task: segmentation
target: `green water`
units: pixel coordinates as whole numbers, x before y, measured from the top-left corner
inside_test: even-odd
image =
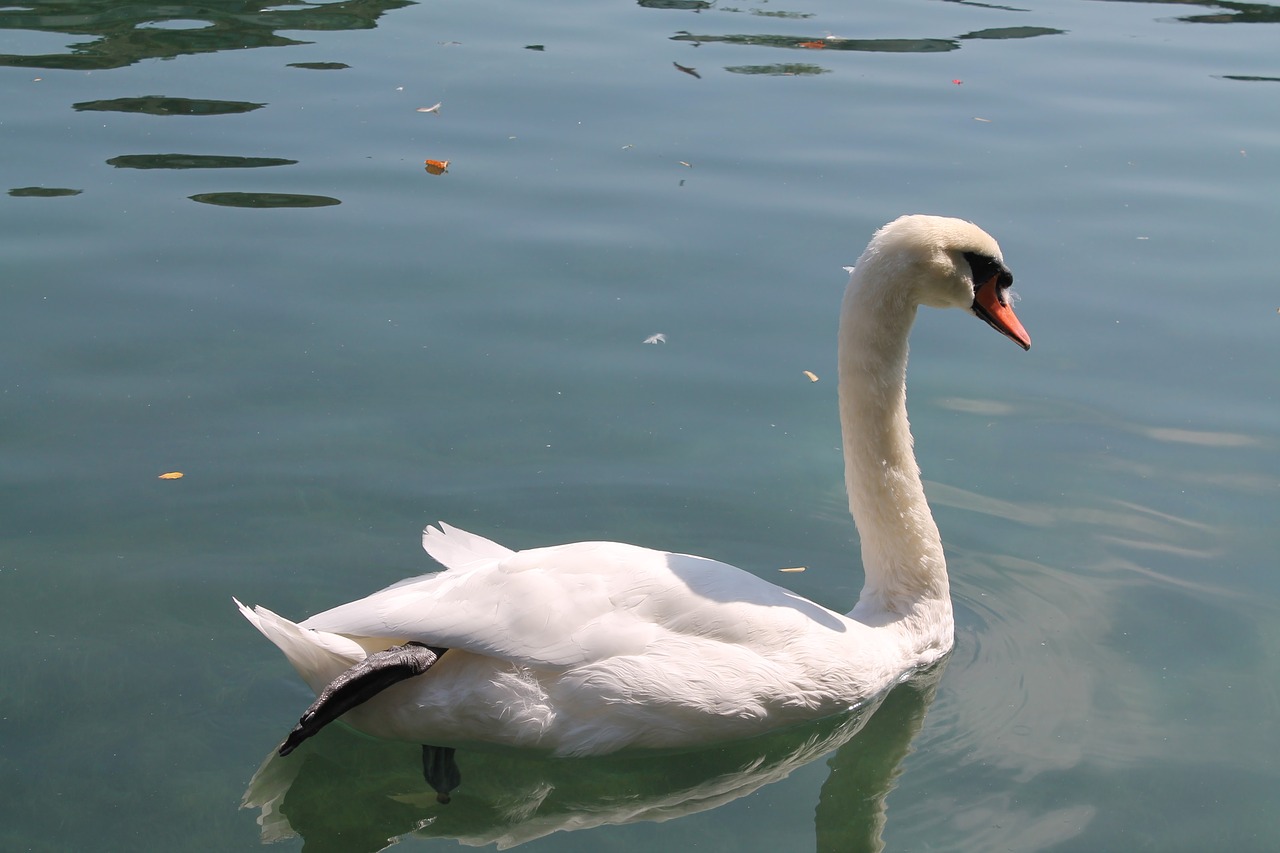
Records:
[[[1161,851],[1280,848],[1277,533],[1280,428],[1274,240],[1280,167],[1276,6],[1117,2],[782,4],[480,2],[148,5],[31,2],[0,7],[0,271],[0,631],[8,665],[0,686],[0,846],[7,850],[251,850],[279,835],[284,849],[374,851],[395,837],[422,851],[528,839],[526,850],[863,850]],[[951,564],[958,647],[935,683],[895,690],[876,713],[691,756],[551,762],[528,756],[461,755],[466,782],[448,807],[425,795],[413,745],[379,743],[336,728],[256,777],[274,807],[239,808],[262,762],[311,699],[283,659],[234,612],[231,595],[298,618],[433,567],[417,544],[422,525],[442,518],[517,548],[601,537],[721,558],[845,611],[862,583],[843,495],[835,411],[834,332],[845,273],[875,227],[905,211],[972,218],[1000,239],[1035,346],[1026,354],[961,313],[924,312],[913,337],[909,395],[917,449]]]

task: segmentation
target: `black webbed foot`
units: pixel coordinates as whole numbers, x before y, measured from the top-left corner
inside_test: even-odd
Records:
[[[284,756],[293,751],[298,745],[344,713],[361,704],[394,684],[425,672],[448,650],[411,642],[403,645],[372,654],[334,679],[306,711],[279,749],[279,755]]]
[[[442,804],[448,804],[451,798],[450,793],[461,784],[461,774],[455,760],[455,749],[450,747],[438,747],[423,744],[422,749],[423,774],[426,781],[437,794],[437,801]]]

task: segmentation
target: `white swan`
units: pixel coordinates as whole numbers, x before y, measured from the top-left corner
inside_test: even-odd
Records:
[[[849,505],[861,537],[866,582],[854,611],[843,616],[732,566],[714,560],[611,542],[583,542],[517,552],[444,524],[424,530],[423,547],[448,570],[407,580],[296,624],[267,610],[237,604],[247,619],[280,649],[321,699],[307,711],[282,753],[340,714],[355,727],[375,736],[449,746],[484,743],[543,749],[558,755],[602,754],[625,748],[684,748],[746,736],[838,712],[866,701],[952,649],[953,620],[943,548],[920,481],[904,404],[907,337],[919,305],[967,308],[1024,348],[1031,343],[1008,303],[1009,274],[995,239],[967,221],[931,216],[905,216],[879,229],[854,267],[843,302],[839,342],[839,396]]]

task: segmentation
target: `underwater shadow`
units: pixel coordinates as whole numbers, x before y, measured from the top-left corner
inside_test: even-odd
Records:
[[[457,752],[464,779],[448,804],[440,804],[422,778],[419,749],[413,745],[369,739],[343,727],[331,727],[283,759],[273,750],[251,780],[241,806],[257,810],[263,843],[301,836],[308,852],[375,853],[406,837],[452,839],[469,846],[493,844],[502,851],[554,833],[641,822],[660,822],[714,809],[788,777],[795,770],[827,755],[828,770],[815,811],[815,840],[817,853],[875,853],[882,850],[887,798],[936,693],[944,662],[893,688],[873,704],[825,720],[703,750],[673,754],[649,753],[570,759],[510,750]]]

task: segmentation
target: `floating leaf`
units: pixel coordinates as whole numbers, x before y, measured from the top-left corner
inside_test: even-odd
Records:
[[[158,479],[167,480],[173,480],[180,479],[185,475],[181,472],[174,471],[176,472],[171,472],[163,473],[157,477]]]
[[[780,568],[778,571],[785,573],[798,573],[806,571],[806,567],[790,567],[788,568]]]
[[[439,102],[430,107],[425,107],[417,108],[417,112],[424,113],[433,113],[439,115],[442,106],[442,102]]]
[[[451,161],[447,160],[441,160],[427,159],[425,162],[426,170],[429,174],[438,175],[445,173]]]
[[[803,373],[811,382],[815,382],[819,381],[819,377],[814,373],[808,370],[804,370]]]

